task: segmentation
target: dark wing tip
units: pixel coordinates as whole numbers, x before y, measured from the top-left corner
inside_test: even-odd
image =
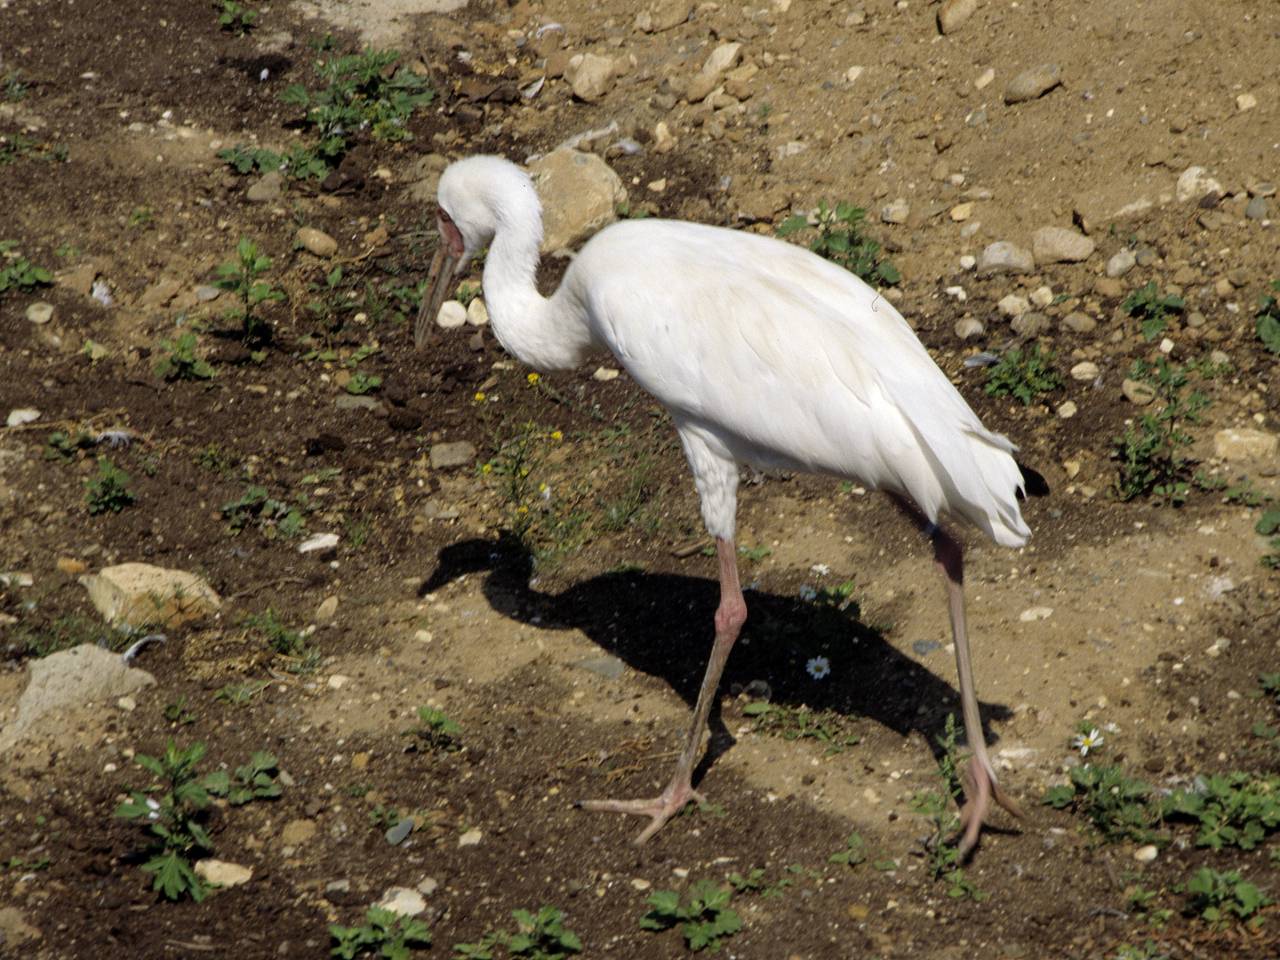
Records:
[[[1045,478],[1039,472],[1023,463],[1017,462],[1023,481],[1024,489],[1022,497],[1029,496],[1041,497],[1050,494],[1050,488]]]

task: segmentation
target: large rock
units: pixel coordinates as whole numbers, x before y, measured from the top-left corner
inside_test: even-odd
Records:
[[[1276,435],[1250,428],[1229,428],[1217,432],[1214,437],[1215,456],[1228,461],[1255,461],[1274,464],[1280,442]]]
[[[173,628],[203,619],[217,612],[221,605],[221,600],[214,590],[199,576],[184,571],[162,568],[142,563],[126,563],[103,569],[96,575],[81,578],[95,607],[109,623],[116,626]]]
[[[617,219],[617,207],[627,201],[627,193],[616,173],[598,156],[562,147],[532,162],[529,169],[544,210],[544,226],[543,253],[570,248]]]
[[[612,86],[616,71],[615,65],[612,59],[587,52],[574,70],[571,86],[574,96],[586,102],[595,102],[608,93]]]
[[[998,241],[986,246],[979,256],[976,269],[979,276],[986,276],[996,274],[1021,274],[1034,272],[1035,260],[1031,252],[1010,242]]]
[[[1036,262],[1041,264],[1061,262],[1078,262],[1088,259],[1096,249],[1096,242],[1089,237],[1069,228],[1048,226],[1037,229],[1033,235],[1033,254]]]
[[[128,667],[120,655],[91,644],[83,644],[31,662],[29,682],[19,701],[15,719],[0,734],[0,755],[25,738],[41,736],[48,723],[46,719],[98,702],[109,701],[134,693],[155,683],[154,677],[145,671]]]

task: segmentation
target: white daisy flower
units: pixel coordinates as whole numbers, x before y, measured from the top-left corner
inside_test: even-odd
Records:
[[[830,566],[824,563],[819,563],[811,566],[811,572],[820,577],[826,576],[830,574]]]
[[[816,680],[825,678],[831,671],[830,663],[828,658],[823,656],[818,656],[809,659],[806,664],[806,670],[811,677]]]
[[[1087,732],[1078,734],[1073,738],[1071,743],[1074,748],[1079,750],[1082,757],[1087,756],[1090,750],[1095,750],[1104,743],[1104,738],[1096,727]]]

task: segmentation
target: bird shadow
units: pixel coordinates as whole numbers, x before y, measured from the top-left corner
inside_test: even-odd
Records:
[[[940,758],[947,716],[960,710],[957,690],[926,667],[896,650],[875,627],[862,622],[857,605],[837,592],[822,592],[813,602],[753,589],[746,593],[749,616],[741,638],[730,657],[721,684],[734,692],[743,691],[776,705],[831,712],[847,718],[865,717],[903,736],[921,734],[935,758]],[[431,593],[464,575],[486,572],[481,588],[493,610],[521,623],[548,629],[575,628],[635,670],[663,680],[691,707],[696,701],[712,640],[712,616],[718,601],[718,584],[708,578],[627,570],[597,575],[558,592],[542,592],[531,579],[533,558],[517,538],[505,532],[497,539],[469,539],[441,549],[434,572],[419,587],[419,596]],[[736,742],[720,718],[718,697],[711,713],[711,742],[694,776],[699,777]],[[1006,705],[983,703],[984,735],[991,742],[990,720],[1008,720],[1013,713]],[[811,658],[826,658],[831,674],[816,680],[806,668]]]

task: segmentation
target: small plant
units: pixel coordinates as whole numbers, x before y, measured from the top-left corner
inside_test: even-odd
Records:
[[[26,98],[30,86],[22,80],[19,72],[15,70],[5,73],[0,79],[0,88],[3,92],[3,99],[12,102],[17,102]]]
[[[812,224],[806,215],[795,215],[784,220],[777,228],[777,235],[782,238],[810,228],[817,230],[815,238],[810,242],[809,249],[820,256],[848,270],[873,286],[893,286],[900,282],[901,274],[889,260],[880,255],[880,243],[863,236],[861,230],[866,211],[846,202],[838,202],[833,209],[825,199],[820,201]]]
[[[47,460],[74,459],[79,451],[91,449],[97,444],[93,435],[83,430],[78,430],[74,433],[55,431],[50,434],[47,440],[44,456]]]
[[[248,764],[236,768],[233,774],[225,770],[214,771],[204,779],[205,788],[214,796],[225,797],[231,806],[240,806],[259,799],[273,799],[281,796],[281,787],[276,778],[279,772],[275,756],[265,751],[257,751],[252,756]]]
[[[640,920],[641,929],[660,931],[679,925],[689,949],[695,953],[706,948],[716,953],[723,945],[722,941],[740,930],[743,922],[737,912],[729,908],[733,893],[730,889],[719,887],[707,879],[690,886],[688,900],[682,903],[678,893],[671,890],[654,892],[647,901],[651,908]]]
[[[420,706],[417,711],[419,723],[417,728],[412,731],[418,738],[425,742],[432,751],[443,752],[452,752],[461,748],[460,736],[462,728],[442,711],[428,706]]]
[[[480,295],[482,289],[480,284],[473,281],[464,281],[457,286],[454,298],[460,302],[464,307],[467,306]]]
[[[195,723],[197,718],[191,711],[187,709],[188,701],[185,695],[166,705],[163,711],[163,715],[166,721],[174,725],[183,726]]]
[[[363,956],[376,956],[392,960],[406,960],[415,949],[430,947],[432,934],[426,924],[416,919],[399,915],[390,910],[374,906],[367,911],[365,924],[349,927],[333,924],[329,926],[329,931],[335,943],[331,950],[331,956],[351,960]]]
[[[17,247],[16,241],[0,241],[0,296],[11,289],[28,292],[38,287],[51,285],[53,281],[52,274],[46,269],[36,265],[27,259],[11,252]]]
[[[1124,434],[1114,440],[1113,458],[1119,460],[1119,477],[1116,484],[1116,493],[1123,502],[1148,495],[1176,506],[1185,501],[1188,493],[1192,461],[1183,453],[1195,440],[1185,429],[1185,425],[1198,423],[1200,415],[1210,403],[1199,391],[1183,392],[1188,380],[1185,372],[1162,357],[1154,366],[1140,360],[1134,363],[1130,376],[1147,381],[1154,386],[1161,406],[1155,413],[1144,414],[1136,425],[1127,426]]]
[[[277,153],[268,149],[238,144],[234,147],[221,149],[216,155],[238,174],[245,175],[256,172],[262,174],[278,170],[294,180],[323,179],[329,172],[328,164],[310,148],[304,145],[295,145],[286,153]]]
[[[812,739],[825,745],[827,755],[835,754],[858,744],[861,737],[848,731],[846,718],[834,711],[813,711],[806,707],[792,707],[775,704],[765,701],[752,701],[744,706],[743,714],[753,720],[753,731],[789,741]]]
[[[1071,809],[1085,816],[1106,839],[1115,841],[1127,839],[1144,844],[1158,838],[1152,826],[1159,820],[1159,811],[1152,801],[1152,789],[1146,782],[1128,777],[1121,767],[1085,764],[1069,770],[1071,784],[1051,788],[1044,794],[1043,803],[1056,809]]]
[[[1219,872],[1203,866],[1193,874],[1186,886],[1188,897],[1187,912],[1198,916],[1211,926],[1218,927],[1226,926],[1232,918],[1237,918],[1253,928],[1261,924],[1260,910],[1272,902],[1257,886],[1242,879],[1240,873],[1233,871]]]
[[[1131,292],[1121,305],[1121,309],[1128,315],[1139,319],[1144,340],[1152,341],[1166,331],[1168,316],[1182,313],[1185,307],[1184,299],[1173,295],[1160,296],[1155,280]]]
[[[215,285],[236,295],[240,301],[240,306],[228,312],[228,318],[236,319],[241,325],[243,339],[248,343],[265,343],[271,339],[271,329],[266,320],[259,316],[258,307],[264,303],[285,300],[285,294],[260,277],[273,266],[271,259],[260,251],[256,243],[247,237],[242,237],[236,248],[236,259],[224,262],[217,267]]]
[[[914,812],[927,817],[932,825],[932,830],[924,845],[932,878],[945,880],[948,885],[948,896],[956,899],[969,898],[979,902],[987,897],[967,877],[961,865],[959,847],[949,840],[959,827],[961,820],[954,810],[962,794],[959,773],[961,758],[956,754],[959,731],[953,714],[948,714],[942,734],[935,738],[940,750],[937,773],[943,789],[919,792],[912,800]]]
[[[987,394],[993,396],[1011,396],[1028,406],[1041,396],[1057,389],[1063,384],[1061,374],[1052,366],[1053,356],[1051,352],[1042,353],[1038,344],[1025,353],[1017,348],[1007,351],[996,364],[989,368],[985,388]]]
[[[1146,940],[1142,947],[1136,947],[1130,944],[1121,944],[1115,953],[1110,956],[1108,960],[1171,960],[1170,955],[1164,952],[1152,940]]]
[[[1260,562],[1265,566],[1272,569],[1280,569],[1280,508],[1273,507],[1265,511],[1255,526],[1255,531],[1261,535],[1271,537],[1269,544],[1269,552],[1262,556]]]
[[[142,230],[148,229],[154,225],[154,212],[148,207],[140,206],[134,208],[130,213],[128,219],[128,225],[132,228]]]
[[[252,615],[246,618],[245,625],[262,635],[273,651],[287,657],[303,657],[308,651],[302,632],[288,628],[281,622],[273,609],[269,607],[264,613]]]
[[[1280,828],[1280,776],[1257,776],[1241,772],[1198,778],[1194,789],[1175,791],[1162,800],[1162,813],[1168,819],[1190,819],[1199,825],[1195,844],[1217,850],[1233,846],[1248,851],[1260,845],[1270,833]]]
[[[241,706],[248,703],[269,686],[269,681],[251,681],[244,683],[230,683],[225,685],[215,693],[214,699],[221,701],[233,706]]]
[[[560,960],[582,951],[582,943],[578,936],[563,926],[563,913],[554,907],[543,905],[536,914],[522,909],[512,912],[517,925],[517,932],[491,931],[475,943],[461,943],[454,946],[454,956],[471,960],[493,960],[495,947],[503,946],[512,957],[524,957],[530,960]]]
[[[260,12],[248,6],[240,4],[234,0],[220,0],[215,6],[220,9],[218,21],[223,30],[233,32],[243,36],[249,33],[256,25]]]
[[[212,378],[215,374],[213,367],[196,353],[197,338],[193,332],[187,332],[180,335],[176,341],[160,340],[159,349],[163,354],[153,368],[156,375],[166,381],[183,380],[200,380]]]
[[[236,534],[252,524],[259,526],[269,537],[280,536],[295,538],[305,533],[304,513],[308,509],[304,498],[299,506],[290,506],[287,502],[272,498],[264,487],[250,484],[240,498],[222,505],[220,512],[227,521],[231,533]]]
[[[99,457],[97,474],[86,481],[86,503],[90,516],[109,512],[116,513],[135,502],[136,497],[130,488],[131,477],[106,457]]]
[[[830,855],[828,859],[829,863],[842,864],[854,867],[864,862],[867,858],[864,841],[860,834],[855,831],[848,836],[845,849],[844,849]]]
[[[21,655],[38,658],[87,643],[99,645],[116,652],[122,652],[135,639],[124,630],[118,630],[82,616],[72,614],[56,618],[49,624],[39,626],[22,622],[11,628],[10,641]]]
[[[357,396],[372,393],[381,387],[382,377],[368,374],[358,371],[347,381],[346,392]]]
[[[1267,350],[1274,354],[1280,354],[1280,298],[1280,280],[1273,280],[1270,285],[1273,292],[1260,298],[1259,309],[1255,315],[1257,335]]]
[[[170,900],[179,900],[186,894],[198,902],[206,896],[208,888],[195,873],[191,860],[200,853],[213,851],[212,843],[200,821],[203,812],[211,803],[209,793],[195,769],[207,750],[201,741],[181,750],[171,739],[161,758],[140,754],[134,756],[137,764],[155,776],[159,782],[143,790],[131,791],[129,800],[120,804],[114,815],[143,825],[153,837],[152,856],[141,868],[154,876],[153,889],[160,891]]]

